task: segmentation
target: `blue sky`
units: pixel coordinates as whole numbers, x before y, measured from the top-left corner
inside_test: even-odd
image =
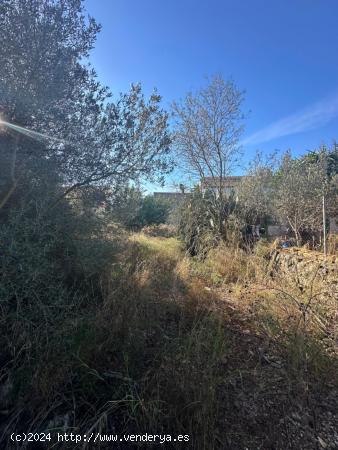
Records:
[[[91,60],[98,73],[100,80],[111,88],[114,93],[128,90],[130,83],[140,81],[148,94],[155,86],[163,97],[164,106],[168,106],[172,100],[182,98],[188,91],[200,87],[205,81],[205,76],[221,72],[225,78],[232,77],[239,88],[246,91],[244,111],[249,113],[243,138],[245,160],[250,159],[257,148],[265,152],[291,148],[294,154],[300,154],[323,143],[330,144],[338,135],[338,0],[104,0],[85,0],[87,10],[103,27],[91,56]]]

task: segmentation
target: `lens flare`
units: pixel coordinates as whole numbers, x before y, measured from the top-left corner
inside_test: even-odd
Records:
[[[57,142],[64,143],[66,143],[66,141],[60,139],[46,134],[37,132],[33,130],[28,129],[3,120],[1,116],[0,117],[0,131],[6,128],[12,129],[12,130],[31,138],[37,140],[41,141],[50,140]]]
[[[0,135],[5,129],[5,125],[3,124],[3,120],[1,114],[0,117]]]

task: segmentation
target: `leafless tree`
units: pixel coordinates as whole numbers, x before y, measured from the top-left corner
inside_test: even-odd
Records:
[[[216,75],[209,80],[207,85],[194,93],[189,93],[181,102],[174,102],[172,106],[175,123],[175,138],[178,161],[185,170],[202,179],[212,177],[212,184],[219,207],[219,223],[221,229],[224,218],[224,178],[230,174],[239,158],[240,154],[239,140],[243,129],[243,115],[241,108],[244,94],[237,88],[232,80],[225,81],[221,75]]]

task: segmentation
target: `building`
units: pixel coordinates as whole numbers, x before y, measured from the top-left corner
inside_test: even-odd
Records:
[[[230,196],[231,194],[235,194],[237,189],[243,178],[243,176],[228,176],[221,179],[221,184],[224,192],[226,196]],[[213,191],[216,195],[219,191],[220,185],[220,177],[205,177],[201,179],[200,183],[202,194],[209,190]]]
[[[244,178],[244,176],[228,176],[221,179],[221,184],[223,188],[223,191],[228,198],[231,195],[236,195],[236,192],[241,182]],[[153,197],[160,199],[164,199],[174,204],[178,204],[191,195],[191,193],[177,192],[155,192]],[[200,187],[203,194],[209,191],[211,191],[218,195],[220,185],[220,177],[203,177],[200,182]],[[290,233],[289,227],[285,224],[269,223],[266,231],[268,236],[273,237],[284,236]],[[329,234],[338,234],[338,217],[329,217]]]

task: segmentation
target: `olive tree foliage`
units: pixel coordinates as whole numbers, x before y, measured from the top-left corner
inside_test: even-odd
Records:
[[[265,158],[258,154],[252,163],[246,177],[244,177],[238,192],[237,214],[245,218],[248,224],[264,219],[269,219],[288,227],[294,236],[297,245],[301,245],[306,237],[312,236],[317,238],[323,231],[323,214],[322,207],[323,197],[325,198],[327,215],[337,215],[337,180],[336,169],[337,153],[336,149],[332,151],[323,147],[316,151],[310,152],[300,158],[293,158],[290,152],[286,152],[278,160],[275,154]]]
[[[82,0],[3,0],[0,4],[0,110],[2,120],[42,134],[34,134],[2,125],[1,144],[1,179],[0,206],[4,206],[22,180],[29,177],[30,167],[38,174],[47,160],[60,177],[60,185],[67,186],[62,193],[89,184],[116,184],[122,180],[160,177],[171,169],[169,154],[170,137],[167,128],[167,115],[160,107],[160,96],[155,92],[148,100],[144,98],[140,85],[133,85],[129,93],[123,94],[112,103],[110,91],[98,82],[95,72],[86,61],[100,28],[94,19],[85,15]]]
[[[121,224],[128,229],[138,230],[147,225],[158,225],[166,222],[172,205],[166,200],[149,195],[144,196],[140,188],[136,186],[121,186],[116,192],[110,204],[111,208],[111,216],[113,220]]]
[[[80,64],[79,60],[86,57],[93,44],[99,27],[92,18],[85,24],[80,2],[25,1],[21,0],[5,0],[0,5],[0,37],[2,44],[0,59],[0,102],[2,119],[17,125],[62,139],[67,117],[72,115],[72,110],[77,102],[85,103],[85,95],[93,90],[89,87],[93,83],[92,72]],[[64,155],[65,145],[56,139],[45,141],[41,136],[36,140],[31,139],[33,135],[26,132],[20,134],[15,130],[1,137],[1,158],[11,166],[11,188],[24,178],[32,167],[40,169],[45,159],[53,159],[53,165],[66,159]],[[103,100],[105,96],[104,89],[97,89],[95,94]],[[2,178],[6,176],[7,164],[2,164]],[[2,193],[2,204],[8,191]]]
[[[121,224],[127,228],[131,227],[134,223],[134,219],[138,212],[141,206],[143,198],[143,192],[138,186],[120,185],[116,189],[112,198],[109,203],[110,209],[111,217],[113,221]]]
[[[108,89],[100,84],[87,59],[100,28],[93,18],[87,17],[81,0],[0,0],[0,7],[0,226],[1,249],[0,254],[0,336],[10,336],[1,342],[0,358],[9,368],[18,348],[22,365],[31,366],[33,372],[37,358],[19,349],[38,348],[38,345],[25,346],[25,341],[40,342],[39,354],[50,353],[41,345],[45,336],[50,337],[59,332],[58,323],[63,323],[69,304],[75,311],[84,300],[100,294],[99,279],[112,261],[118,239],[107,239],[107,227],[92,211],[103,202],[101,192],[116,192],[116,187],[131,180],[135,182],[142,178],[159,178],[172,168],[169,153],[170,137],[167,127],[167,115],[160,106],[160,97],[156,92],[146,99],[139,85],[132,86],[129,92],[112,99]],[[46,332],[39,326],[46,322]],[[14,330],[22,330],[19,337]]]
[[[230,174],[240,155],[240,149],[239,140],[243,130],[243,115],[241,109],[243,98],[243,94],[235,85],[233,81],[225,81],[220,74],[209,79],[207,85],[194,93],[189,93],[182,101],[173,103],[173,108],[175,145],[178,159],[183,168],[200,179],[211,177],[213,181],[213,191],[219,214],[218,222],[220,231],[225,218],[223,201],[224,197],[224,178]]]
[[[326,150],[322,149],[317,153],[317,160],[308,157],[304,157],[299,159],[292,159],[288,152],[283,156],[280,167],[276,175],[276,183],[274,203],[277,219],[282,223],[287,223],[293,232],[297,245],[301,245],[303,241],[302,237],[304,233],[321,233],[323,230],[323,221],[322,206],[323,196],[326,200],[327,206],[327,213],[333,213],[337,206],[336,199],[336,180],[328,174],[327,165],[328,155]]]
[[[87,146],[91,149],[88,160],[84,161],[80,147],[69,166],[69,181],[73,184],[72,188],[90,183],[103,183],[115,186],[128,181],[137,181],[143,179],[163,181],[163,175],[171,171],[172,165],[169,155],[171,139],[168,130],[167,115],[160,107],[161,97],[155,92],[150,96],[149,100],[145,100],[141,87],[138,83],[137,85],[132,85],[130,92],[126,94],[121,94],[119,99],[114,103],[110,103],[105,106],[99,119],[88,125],[91,134],[88,138]]]
[[[3,370],[0,382],[1,399],[7,410],[4,420],[5,440],[19,423],[28,428],[37,421],[32,409],[20,406],[32,404],[30,398],[48,398],[42,426],[48,427],[50,406],[56,405],[60,380],[66,380],[63,374],[51,388],[49,373],[56,373],[63,364],[65,354],[78,353],[74,346],[77,341],[80,349],[86,348],[87,339],[78,333],[93,314],[93,309],[103,298],[105,276],[111,276],[111,265],[123,242],[116,227],[108,227],[93,210],[102,203],[101,192],[114,192],[123,183],[141,178],[161,177],[171,166],[169,154],[170,135],[167,130],[167,116],[160,106],[160,97],[156,92],[146,100],[139,85],[132,86],[130,92],[112,99],[108,90],[98,82],[94,71],[87,63],[87,57],[94,44],[99,28],[94,19],[86,17],[81,0],[0,0],[0,7],[0,218],[0,358]],[[78,377],[70,366],[64,373],[71,374],[65,384]],[[38,381],[32,390],[32,379]],[[60,408],[67,410],[66,401]]]
[[[324,167],[327,177],[327,181],[331,182],[331,183],[335,184],[338,173],[338,143],[334,142],[332,147],[330,149],[324,145],[321,146],[319,150],[315,150],[311,151],[304,156],[304,158],[307,162],[316,164],[321,163]]]

